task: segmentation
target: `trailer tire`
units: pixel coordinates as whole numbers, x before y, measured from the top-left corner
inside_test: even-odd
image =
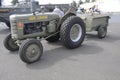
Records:
[[[63,23],[60,30],[60,35],[61,41],[63,44],[65,46],[70,49],[73,49],[79,47],[82,43],[84,39],[86,31],[84,22],[83,21],[80,17],[75,16],[71,16],[67,18]]]
[[[36,39],[28,39],[30,40],[26,40],[21,44],[18,54],[19,52],[20,58],[23,62],[30,64],[31,63],[37,62],[41,57],[43,53],[43,47],[40,41]]]
[[[106,37],[107,31],[107,27],[105,26],[100,26],[98,29],[98,38],[101,39]]]

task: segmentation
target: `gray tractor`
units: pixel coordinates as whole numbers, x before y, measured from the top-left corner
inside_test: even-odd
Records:
[[[36,12],[29,14],[14,15],[10,16],[11,32],[11,34],[10,34],[5,38],[4,43],[5,48],[9,50],[10,51],[15,51],[19,50],[18,52],[22,61],[26,63],[33,63],[37,61],[41,58],[43,51],[43,47],[41,43],[41,40],[45,39],[46,40],[49,42],[54,42],[60,40],[66,48],[72,49],[76,48],[80,46],[84,40],[84,38],[87,30],[88,31],[98,31],[98,34],[99,38],[103,38],[105,37],[107,32],[107,28],[109,16],[97,15],[87,15],[89,16],[78,15],[75,13],[75,9],[72,7],[66,12],[64,16],[61,17],[59,14],[53,12],[49,12],[49,13],[44,12],[44,8],[41,9],[41,12]]]

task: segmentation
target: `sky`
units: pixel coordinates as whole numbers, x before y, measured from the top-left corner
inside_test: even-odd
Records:
[[[101,10],[105,12],[105,11],[108,12],[120,12],[120,0],[105,0],[104,3],[103,3],[99,5],[101,9]]]

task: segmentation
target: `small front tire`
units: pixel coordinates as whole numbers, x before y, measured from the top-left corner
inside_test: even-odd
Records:
[[[7,35],[7,36],[4,40],[4,44],[5,48],[9,50],[10,51],[15,51],[19,50],[19,46],[14,42],[16,41],[11,38],[11,34]]]
[[[19,50],[19,54],[22,61],[29,64],[32,63],[36,62],[41,58],[43,51],[43,47],[39,40],[35,39],[28,39],[30,40],[25,40],[21,45]]]

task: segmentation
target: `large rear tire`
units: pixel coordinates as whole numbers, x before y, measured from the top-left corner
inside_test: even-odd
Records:
[[[39,40],[35,39],[28,39],[30,40],[25,40],[21,45],[19,50],[19,54],[22,61],[29,64],[32,63],[36,62],[41,58],[43,51],[43,47]]]
[[[76,16],[72,16],[68,18],[67,18],[63,23],[60,30],[60,37],[63,44],[65,46],[68,48],[73,49],[79,47],[83,41],[85,36],[86,31],[85,26],[85,25],[82,19]]]

